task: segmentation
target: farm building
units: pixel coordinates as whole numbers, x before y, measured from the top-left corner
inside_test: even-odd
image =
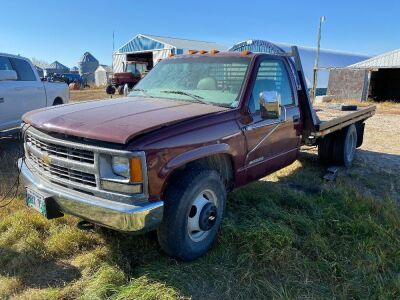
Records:
[[[357,54],[340,51],[324,49],[320,49],[320,56],[317,87],[317,94],[325,95],[328,84],[329,76],[329,72],[328,68],[335,67],[344,67],[365,60],[371,56]],[[312,89],[313,79],[313,70],[317,52],[316,48],[300,46],[298,46],[300,56],[308,87]],[[246,49],[254,52],[264,52],[268,51],[265,45],[268,44],[261,40],[248,40],[239,43],[233,47],[244,51]],[[291,44],[277,43],[272,43],[287,52],[291,52]],[[257,48],[257,51],[253,50]]]
[[[70,72],[70,69],[64,65],[57,61],[54,61],[54,62],[44,69],[44,74],[45,76],[53,74],[65,74]]]
[[[79,74],[79,68],[75,66],[74,66],[70,69],[70,73],[75,74]]]
[[[151,69],[159,60],[167,57],[171,54],[181,54],[188,53],[189,50],[204,50],[208,51],[213,49],[222,50],[228,49],[226,47],[213,42],[200,41],[194,40],[175,38],[150,35],[138,34],[133,38],[113,53],[113,72],[124,72],[127,61],[144,61],[148,63],[148,68]]]
[[[148,61],[150,70],[160,59],[170,56],[168,54],[184,54],[191,50],[204,50],[208,51],[213,49],[222,50],[227,50],[228,48],[218,43],[175,38],[141,34],[138,34],[133,38],[113,53],[113,72],[123,72],[127,61]],[[319,65],[321,69],[318,73],[318,82],[317,86],[320,94],[325,94],[328,83],[329,75],[327,68],[334,67],[344,67],[367,59],[371,56],[332,50],[321,49],[320,54],[320,61]],[[312,87],[313,70],[316,54],[316,48],[298,46],[308,86]],[[274,43],[286,51],[290,51],[290,44]],[[245,43],[252,42],[252,40],[243,42]]]
[[[347,68],[331,70],[328,89],[328,94],[337,99],[351,99],[364,101],[370,98],[376,100],[391,100],[400,101],[400,49],[385,53],[349,66]]]
[[[110,66],[104,65],[99,65],[94,74],[95,78],[95,85],[99,87],[100,86],[104,86],[108,84],[109,78],[112,72],[112,68]]]
[[[99,61],[90,53],[86,51],[78,63],[79,67],[79,73],[84,79],[87,83],[93,83],[95,80],[94,72],[95,72],[99,65]]]

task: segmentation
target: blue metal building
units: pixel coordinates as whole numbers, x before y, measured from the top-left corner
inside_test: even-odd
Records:
[[[363,61],[369,58],[371,56],[340,51],[324,49],[320,49],[320,56],[317,87],[319,90],[320,94],[325,94],[329,79],[329,68],[335,68],[346,67],[355,63]],[[298,46],[300,56],[308,87],[312,89],[313,73],[314,65],[316,57],[316,48],[300,46]],[[265,43],[261,40],[248,40],[236,44],[234,47],[241,50],[250,50],[254,52],[269,52],[266,48]],[[272,43],[287,52],[291,52],[291,45],[280,43]]]
[[[157,36],[144,34],[138,34],[133,38],[113,53],[113,72],[123,72],[127,61],[144,61],[148,62],[150,68],[154,66],[159,60],[167,57],[171,54],[181,54],[188,53],[189,50],[204,50],[208,51],[213,49],[222,50],[226,50],[227,47],[214,42],[201,41],[177,38]]]

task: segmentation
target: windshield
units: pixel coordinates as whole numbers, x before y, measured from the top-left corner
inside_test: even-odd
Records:
[[[140,76],[141,74],[142,73],[146,71],[146,65],[144,64],[138,64],[134,63],[132,64],[127,64],[127,72],[131,72],[132,74],[136,76]]]
[[[135,86],[135,89],[128,95],[133,97],[146,95],[147,96],[164,98],[172,100],[182,100],[215,105],[233,108],[237,107],[240,93],[250,60],[250,57],[194,57],[170,59],[164,60],[157,64],[155,68]]]

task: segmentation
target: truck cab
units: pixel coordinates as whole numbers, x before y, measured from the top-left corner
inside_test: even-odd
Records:
[[[177,55],[163,60],[138,83],[128,97],[114,100],[93,101],[70,105],[54,109],[29,112],[23,118],[25,159],[18,161],[26,184],[28,205],[50,218],[59,217],[64,213],[74,215],[99,225],[126,232],[140,232],[156,229],[160,245],[167,254],[182,260],[193,260],[206,253],[214,242],[223,218],[228,192],[254,181],[290,164],[297,159],[301,144],[318,145],[321,150],[322,161],[349,166],[354,158],[354,150],[362,144],[363,122],[374,113],[374,107],[347,112],[332,119],[322,119],[311,105],[296,46],[290,55],[282,52],[256,53],[247,49],[229,52],[209,51],[193,51],[187,55]]]
[[[52,83],[42,82],[35,68],[29,59],[15,55],[0,53],[0,131],[7,131],[6,134],[11,131],[18,131],[21,123],[21,119],[22,115],[29,111],[49,106],[68,103],[69,99],[69,93],[67,85],[60,83]]]

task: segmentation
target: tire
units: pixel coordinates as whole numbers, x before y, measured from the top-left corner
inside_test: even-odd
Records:
[[[333,150],[332,149],[333,143],[333,139],[332,135],[328,134],[320,140],[318,147],[318,157],[321,164],[327,165],[331,164],[333,160],[332,158],[332,154]]]
[[[109,84],[106,88],[106,93],[110,95],[111,95],[115,94],[116,90],[114,86],[110,85]]]
[[[198,166],[193,166],[188,171],[184,170],[181,176],[177,177],[167,190],[165,194],[165,201],[163,221],[157,232],[158,240],[161,247],[169,256],[185,261],[191,261],[196,259],[205,254],[213,244],[218,233],[224,214],[226,202],[226,189],[222,179],[217,171],[204,169]]]
[[[357,134],[357,148],[361,147],[363,143],[364,134],[365,124],[366,123],[360,123],[360,122],[356,124]]]
[[[357,109],[357,105],[342,105],[341,108],[342,111],[356,111]]]
[[[123,95],[124,91],[124,85],[121,85],[117,87],[117,91],[119,95]]]
[[[60,98],[56,98],[53,103],[53,106],[59,105],[63,104],[63,102]]]
[[[333,152],[333,159],[335,164],[342,165],[346,167],[350,167],[354,159],[355,152],[357,143],[357,132],[356,128],[354,124],[353,124],[343,129],[341,132],[336,134],[334,141]]]

